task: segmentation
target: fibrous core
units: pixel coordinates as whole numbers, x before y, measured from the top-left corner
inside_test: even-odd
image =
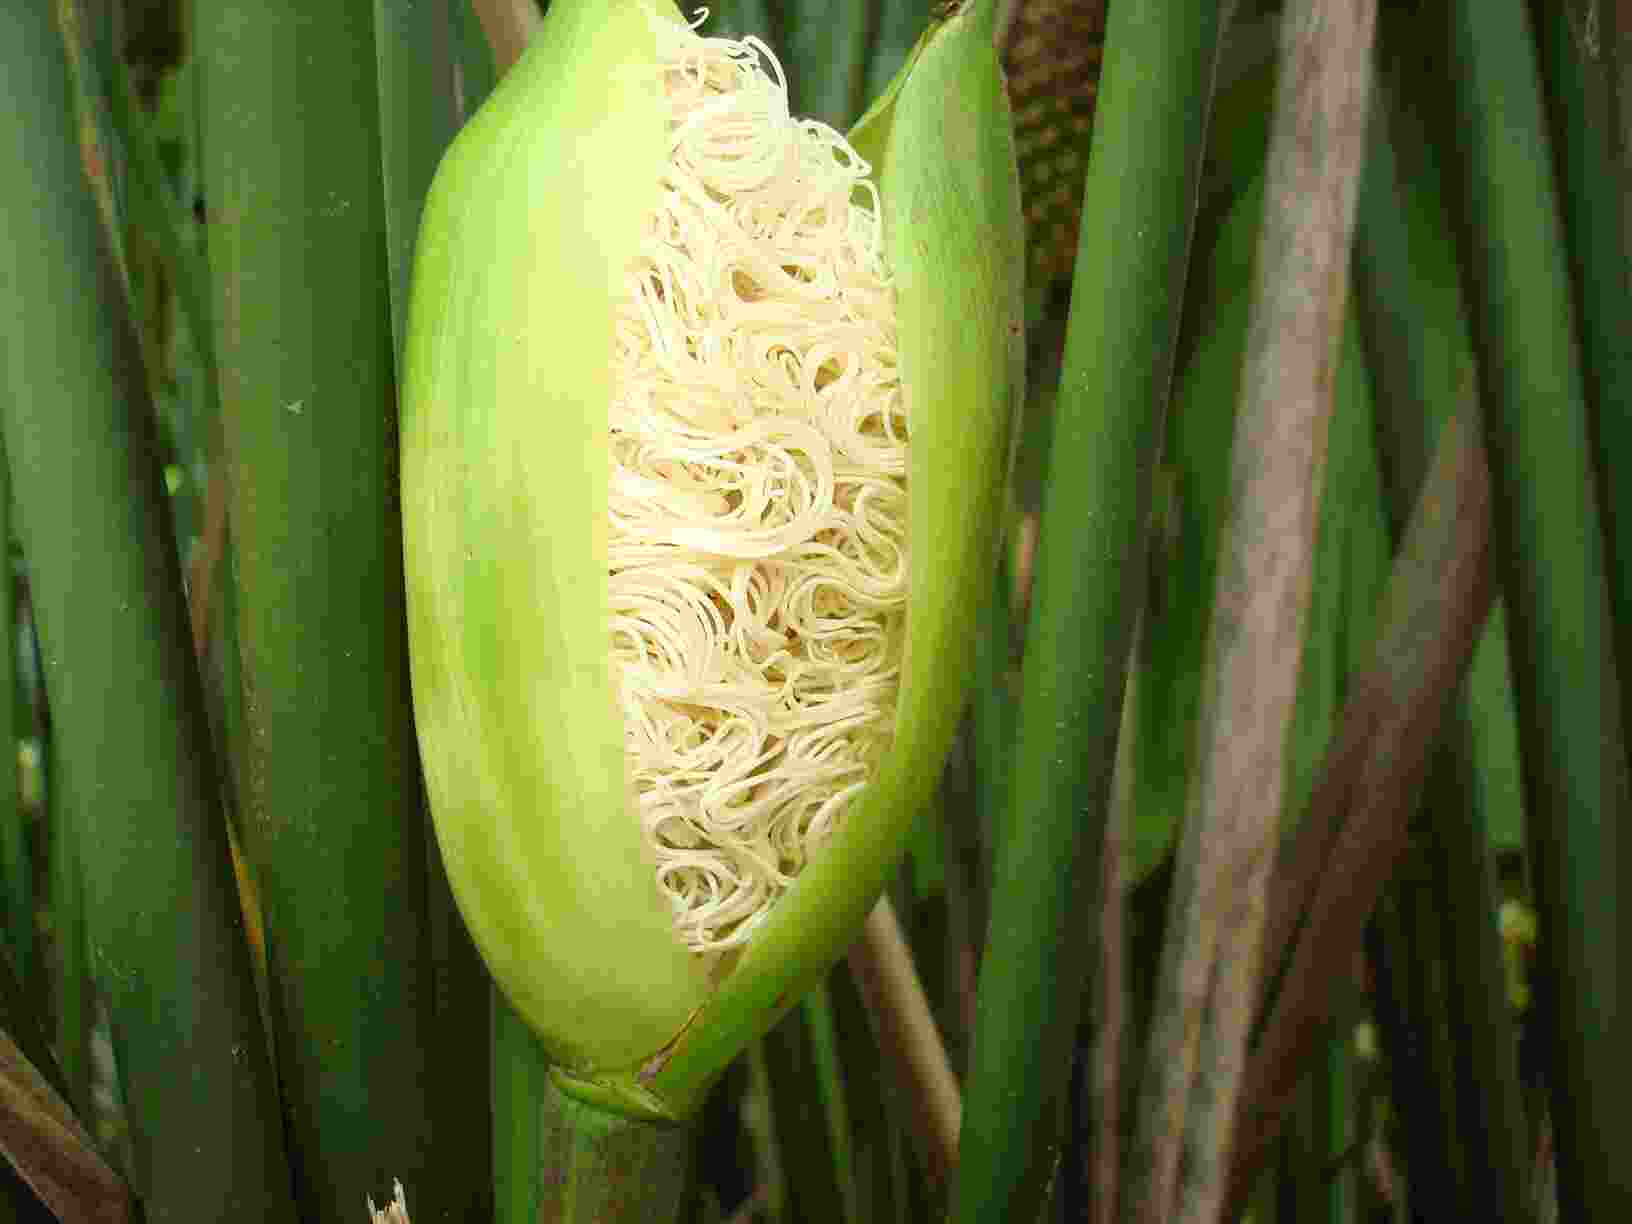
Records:
[[[866,786],[891,738],[904,642],[908,425],[897,367],[893,288],[881,255],[878,206],[866,165],[840,134],[822,123],[790,117],[782,68],[760,41],[704,38],[683,26],[664,26],[659,58],[668,110],[668,162],[616,318],[609,551],[612,651],[621,698],[628,773],[661,886],[685,943],[698,952],[722,951],[746,941]]]

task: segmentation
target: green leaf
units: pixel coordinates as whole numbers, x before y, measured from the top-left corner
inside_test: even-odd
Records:
[[[783,1218],[788,1224],[832,1224],[854,1220],[853,1183],[846,1186],[847,1162],[841,1159],[830,1104],[839,1100],[830,1091],[837,1081],[832,1046],[823,1047],[819,1027],[809,1023],[809,1011],[795,1008],[766,1035],[763,1044],[768,1083],[771,1126],[784,1185]]]
[[[491,987],[492,1065],[492,1150],[496,1224],[534,1224],[538,1217],[541,1176],[548,1172],[540,1167],[540,1109],[548,1089],[548,1060],[536,1037],[495,986]]]
[[[34,865],[28,842],[28,813],[22,801],[16,757],[20,747],[17,722],[20,709],[17,669],[19,651],[15,599],[16,583],[11,564],[12,538],[11,486],[3,445],[0,445],[0,570],[0,945],[19,981],[32,983],[35,974]]]
[[[410,272],[420,213],[437,165],[457,130],[464,101],[459,92],[455,8],[468,8],[467,0],[374,0],[381,147],[391,308],[392,331],[399,360],[405,343]]]
[[[1598,4],[1558,0],[1532,10],[1540,21],[1538,46],[1546,87],[1546,101],[1569,265],[1585,396],[1592,427],[1594,473],[1603,514],[1613,637],[1619,665],[1620,701],[1623,719],[1632,708],[1632,480],[1627,479],[1627,455],[1632,452],[1632,247],[1632,150],[1623,146],[1632,129],[1616,126],[1615,91],[1632,96],[1632,82],[1614,75],[1632,49],[1632,11],[1601,15]],[[1601,43],[1618,37],[1621,45],[1607,54]],[[1616,144],[1621,144],[1619,165],[1614,158]]]
[[[879,6],[871,0],[783,0],[780,50],[789,79],[790,110],[798,115],[820,120],[842,131],[855,122],[865,109],[869,53]]]
[[[485,1172],[441,1160],[436,1134],[469,1135],[486,1124],[438,1100],[429,1032],[437,985],[426,918],[427,845],[409,708],[397,485],[388,211],[384,193],[374,0],[312,5],[210,0],[195,7],[213,300],[231,481],[245,736],[241,806],[266,918],[273,1024],[302,1215],[315,1219],[346,1219],[366,1194],[382,1197],[399,1177],[425,1219],[468,1203]]]

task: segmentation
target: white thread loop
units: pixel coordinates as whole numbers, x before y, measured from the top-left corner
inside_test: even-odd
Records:
[[[891,738],[904,637],[906,590],[906,413],[897,371],[893,290],[881,257],[877,201],[867,165],[833,128],[789,116],[783,69],[763,42],[703,38],[685,27],[663,26],[659,57],[669,109],[669,162],[617,315],[611,428],[610,543],[611,644],[622,704],[629,775],[645,833],[657,850],[657,878],[687,944],[701,953],[745,942],[864,788]]]

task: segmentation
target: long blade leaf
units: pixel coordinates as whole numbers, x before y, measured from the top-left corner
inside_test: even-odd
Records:
[[[198,0],[194,24],[204,93],[202,148],[217,345],[230,476],[246,733],[242,809],[266,916],[273,1022],[302,1214],[309,1219],[344,1220],[367,1194],[383,1197],[400,1177],[419,1216],[432,1219],[464,1199],[462,1176],[445,1174],[437,1157],[428,1029],[436,990],[426,923],[427,848],[409,706],[396,474],[388,213],[383,191],[374,0],[311,4]],[[445,1120],[454,1132],[480,1123],[456,1115]]]

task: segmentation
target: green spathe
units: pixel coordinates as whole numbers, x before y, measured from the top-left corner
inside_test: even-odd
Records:
[[[495,977],[558,1058],[571,1065],[616,1066],[636,1061],[667,1041],[705,996],[705,978],[672,933],[624,796],[623,751],[606,651],[607,406],[610,402],[612,311],[663,157],[663,115],[650,10],[643,4],[556,4],[539,38],[451,148],[427,202],[416,264],[403,404],[404,534],[416,719],[436,829],[459,905]]]
[[[928,800],[966,695],[964,655],[989,578],[1018,380],[1021,315],[1019,214],[1008,119],[994,52],[974,18],[956,17],[930,34],[858,138],[878,163],[887,257],[898,286],[898,350],[911,430],[908,639],[894,743],[875,779],[757,934],[711,978],[674,935],[626,792],[621,724],[608,655],[607,525],[613,313],[667,154],[653,20],[679,20],[667,0],[556,0],[533,46],[450,150],[426,207],[416,267],[403,404],[403,508],[413,674],[420,742],[439,841],[463,912],[497,980],[560,1063],[563,1086],[615,1108],[683,1117],[741,1045],[768,1027],[845,948],[898,860],[915,810]]]

